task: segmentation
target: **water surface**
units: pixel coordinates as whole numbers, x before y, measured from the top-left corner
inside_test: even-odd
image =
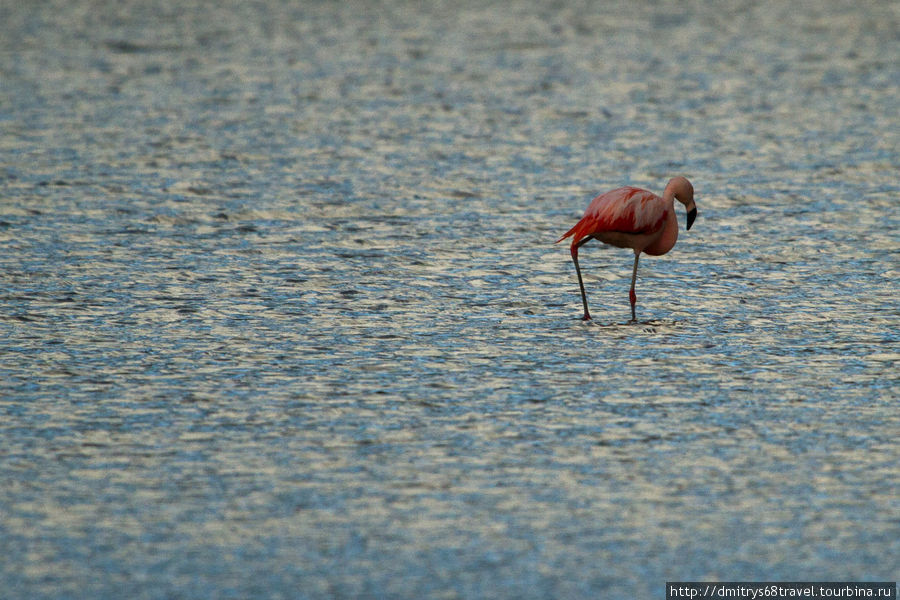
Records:
[[[0,479],[0,585],[9,598],[291,598],[372,597],[660,598],[667,580],[893,580],[900,551],[898,357],[900,13],[893,2],[741,3],[473,4],[175,3],[39,2],[4,6],[0,23]],[[568,248],[553,244],[598,193],[629,183],[659,192],[675,173],[692,179],[701,216],[669,255],[640,261],[637,324],[629,324],[630,252],[588,244],[581,260],[595,322],[585,324]]]

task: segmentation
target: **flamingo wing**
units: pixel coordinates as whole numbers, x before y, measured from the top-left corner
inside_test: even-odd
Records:
[[[646,190],[632,187],[623,187],[603,194],[594,198],[577,224],[557,241],[557,243],[573,235],[572,245],[574,246],[585,237],[601,232],[617,232],[635,235],[642,234],[653,234],[664,226],[667,215],[667,209],[662,198]]]

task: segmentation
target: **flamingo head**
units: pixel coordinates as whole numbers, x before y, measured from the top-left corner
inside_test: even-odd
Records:
[[[694,193],[693,187],[689,180],[684,177],[679,176],[671,179],[667,184],[664,196],[670,194],[677,200],[685,206],[687,213],[686,229],[689,230],[696,218],[698,213],[693,197]]]

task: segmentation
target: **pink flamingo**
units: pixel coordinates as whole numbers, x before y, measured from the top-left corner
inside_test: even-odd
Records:
[[[608,192],[594,198],[577,224],[555,243],[572,236],[571,255],[575,266],[584,307],[583,320],[591,320],[578,260],[578,248],[592,239],[621,248],[633,248],[635,256],[629,297],[631,306],[632,322],[636,320],[635,309],[636,300],[635,283],[640,252],[655,256],[665,254],[674,247],[678,234],[678,226],[674,211],[675,198],[684,205],[687,212],[687,229],[690,229],[697,215],[697,210],[693,198],[693,186],[686,178],[679,176],[669,180],[662,197],[642,189],[631,187],[623,187]]]

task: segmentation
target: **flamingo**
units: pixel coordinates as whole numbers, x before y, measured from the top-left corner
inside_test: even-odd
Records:
[[[633,249],[635,256],[629,297],[631,306],[632,322],[636,321],[635,306],[636,302],[635,283],[640,252],[653,256],[663,255],[673,248],[678,236],[678,226],[674,211],[674,203],[676,199],[684,205],[687,213],[686,229],[690,229],[698,213],[693,198],[693,186],[686,178],[679,176],[669,180],[661,198],[649,191],[633,187],[623,187],[602,194],[593,199],[579,222],[555,243],[572,236],[571,253],[579,283],[584,309],[583,321],[591,320],[578,259],[578,249],[592,238],[616,247]]]

